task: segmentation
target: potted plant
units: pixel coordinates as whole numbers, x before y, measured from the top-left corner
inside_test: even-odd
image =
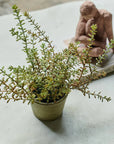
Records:
[[[22,15],[19,8],[14,4],[13,9],[15,18],[18,22],[17,27],[10,30],[12,36],[16,36],[16,41],[22,41],[24,46],[22,50],[26,53],[27,66],[19,66],[15,67],[10,65],[7,72],[4,67],[0,68],[0,99],[4,99],[8,102],[12,100],[17,101],[22,100],[24,104],[27,100],[29,105],[30,102],[35,116],[42,120],[53,120],[59,117],[62,113],[65,101],[72,88],[73,89],[76,88],[82,92],[84,96],[88,95],[90,99],[91,95],[103,101],[103,100],[110,101],[112,98],[100,95],[100,93],[90,92],[88,88],[88,85],[92,79],[98,78],[96,71],[95,66],[91,65],[92,58],[89,55],[89,51],[94,41],[94,34],[95,36],[97,26],[93,24],[90,36],[90,43],[86,51],[83,51],[83,54],[80,54],[77,49],[78,47],[78,43],[74,44],[71,43],[68,48],[65,49],[60,52],[56,53],[53,46],[51,41],[49,41],[49,37],[41,29],[38,23],[36,23],[34,19],[26,12],[24,13],[25,19]],[[31,31],[24,26],[27,21],[31,26]],[[105,54],[97,60],[101,62]],[[109,47],[112,47],[113,40],[112,42]],[[105,74],[103,73],[98,75],[101,76]]]

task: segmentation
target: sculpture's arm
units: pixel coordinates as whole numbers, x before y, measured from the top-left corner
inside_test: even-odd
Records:
[[[104,22],[105,26],[105,30],[109,41],[110,43],[112,38],[113,40],[113,34],[112,21],[112,14],[108,12],[109,13],[105,13],[104,16],[104,20],[105,24]],[[113,51],[114,53],[114,49],[113,47]]]
[[[86,47],[89,43],[89,39],[90,37],[88,35],[90,31],[92,23],[93,25],[94,23],[94,19],[93,18],[87,21],[85,20],[81,17],[80,18],[80,19],[76,29],[75,40],[75,41],[79,41],[84,44],[85,44]],[[105,47],[104,43],[100,42],[95,40],[94,42],[94,46],[96,46],[104,48]]]
[[[92,18],[88,20],[86,26],[86,34],[89,35],[90,34],[91,26],[96,23],[95,22],[94,18]],[[104,42],[99,41],[95,40],[94,41],[93,45],[96,47],[100,47],[104,49],[106,47],[106,43]]]
[[[91,26],[96,23],[95,22],[94,18],[92,18],[88,20],[86,24],[86,35],[89,35],[90,34]]]
[[[87,21],[85,20],[81,17],[80,18],[80,19],[76,29],[75,40],[75,41],[79,41],[84,44],[85,44],[86,47],[89,43],[89,38],[91,37],[87,36],[88,35],[91,28],[91,25],[94,24],[94,19],[93,18]],[[103,42],[97,41],[95,40],[93,45],[97,47],[105,48],[105,45],[107,45]]]
[[[86,22],[81,16],[77,26],[75,36],[75,41],[79,41],[85,44],[87,44],[88,40],[88,38],[90,37],[86,36],[85,31],[86,26]]]

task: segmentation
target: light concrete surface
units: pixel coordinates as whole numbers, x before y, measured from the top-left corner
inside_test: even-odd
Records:
[[[112,100],[110,103],[105,102],[101,103],[100,101],[93,98],[89,99],[83,96],[79,91],[75,90],[70,93],[67,99],[65,107],[63,112],[63,116],[57,120],[52,122],[43,122],[35,118],[32,112],[30,105],[24,104],[20,102],[11,103],[7,104],[3,101],[0,101],[0,144],[114,144],[114,74],[99,80],[95,81],[90,84],[90,88],[92,91],[96,90],[97,92],[101,91],[103,95],[111,96]],[[79,1],[60,5],[50,8],[38,11],[32,12],[31,14],[39,23],[42,27],[42,29],[46,30],[51,39],[55,45],[56,51],[61,51],[65,46],[63,40],[70,38],[74,35],[76,26],[79,19],[79,8],[82,2]],[[6,67],[11,64],[15,66],[25,64],[25,54],[21,50],[22,44],[15,42],[15,38],[10,35],[9,29],[16,24],[12,15],[0,16],[0,66],[5,65]],[[100,8],[104,8],[110,10],[114,16],[113,0],[109,1],[101,0],[94,0],[95,4]]]

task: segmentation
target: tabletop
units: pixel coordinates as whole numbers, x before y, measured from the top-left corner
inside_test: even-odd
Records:
[[[111,102],[101,102],[93,98],[89,99],[85,97],[77,90],[73,90],[69,95],[66,102],[62,117],[54,121],[50,122],[43,122],[34,117],[30,105],[24,104],[21,102],[11,102],[7,104],[3,101],[0,101],[0,144],[62,144],[114,144],[114,75],[112,74],[104,78],[92,82],[89,86],[91,90],[101,91],[102,95],[106,95],[112,98]],[[74,36],[77,23],[79,19],[79,8],[82,2],[81,0],[77,2],[73,2],[56,6],[46,9],[38,11],[31,12],[31,14],[47,33],[55,45],[55,49],[58,51],[66,47],[65,46],[63,41],[70,38]],[[14,37],[11,36],[9,30],[16,24],[13,15],[6,15],[0,17],[0,66],[5,66],[7,67],[12,64],[14,66],[26,64],[25,60],[25,56],[21,49],[22,45],[18,42],[16,42]],[[94,1],[98,8],[105,8],[111,11],[114,16],[113,1],[109,2],[104,0],[99,1],[95,0]]]

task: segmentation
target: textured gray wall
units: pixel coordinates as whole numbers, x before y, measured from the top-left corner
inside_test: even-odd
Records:
[[[13,4],[17,4],[19,8],[23,9],[24,10],[30,11],[42,9],[53,6],[59,4],[61,4],[67,2],[76,1],[80,1],[78,0],[0,0],[0,15],[2,15],[6,14],[11,13],[11,7]]]

